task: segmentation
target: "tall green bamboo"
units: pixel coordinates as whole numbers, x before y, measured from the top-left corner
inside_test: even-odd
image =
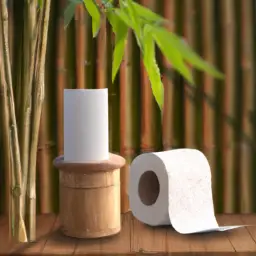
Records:
[[[28,228],[28,236],[30,241],[36,240],[36,175],[36,167],[37,151],[39,132],[42,109],[44,98],[44,93],[45,87],[44,83],[45,67],[45,61],[47,41],[50,12],[51,0],[45,0],[43,4],[42,13],[42,21],[40,29],[40,39],[38,42],[37,46],[36,64],[34,72],[34,82],[35,82],[33,90],[32,115],[31,137],[30,152],[29,164],[28,187],[27,191],[28,195],[28,210],[29,220],[27,228]]]
[[[12,220],[11,211],[12,203],[13,205],[12,198],[10,193],[11,177],[11,157],[10,153],[11,145],[10,147],[9,128],[9,120],[8,101],[7,94],[4,77],[0,73],[0,108],[1,114],[0,112],[2,126],[1,127],[2,134],[1,138],[3,141],[3,163],[2,167],[3,167],[5,171],[4,173],[5,179],[4,178],[6,196],[5,197],[5,213],[6,211],[8,215],[9,229],[9,234],[11,234],[11,226]],[[0,63],[3,58],[2,52],[0,52]],[[2,49],[2,40],[0,39],[0,49]],[[1,25],[0,27],[0,36],[1,38],[2,33],[1,32]]]
[[[13,159],[14,177],[15,183],[12,189],[12,194],[14,198],[15,202],[15,214],[14,235],[17,240],[22,242],[26,242],[27,238],[24,221],[21,210],[22,188],[22,175],[21,168],[20,153],[18,137],[16,118],[13,91],[11,69],[10,58],[9,54],[8,31],[8,13],[6,4],[6,0],[1,0],[1,20],[2,42],[3,62],[0,63],[1,81],[2,86],[7,90],[8,102],[8,109],[10,116],[10,132],[11,150],[13,154]]]
[[[8,38],[8,13],[6,1],[1,0],[1,52],[3,56],[0,60],[1,88],[3,92],[3,102],[6,103],[3,109],[4,132],[6,136],[4,144],[10,155],[7,155],[11,164],[9,170],[12,175],[12,195],[14,202],[12,209],[14,217],[14,236],[19,242],[27,242],[27,231],[29,236],[29,241],[36,240],[35,232],[36,206],[35,208],[36,192],[35,188],[37,149],[40,119],[44,97],[44,75],[46,48],[51,0],[44,1],[43,5],[39,11],[39,18],[37,18],[38,4],[38,0],[24,1],[23,9],[24,7],[24,18],[22,36],[23,43],[21,48],[23,53],[21,61],[15,67],[17,72],[22,74],[21,79],[15,79],[14,84],[21,81],[21,86],[15,86],[16,90],[23,88],[19,91],[21,96],[17,95],[17,100],[20,106],[15,109],[15,104],[13,89],[13,79],[11,69],[10,52]],[[25,215],[26,191],[28,195],[28,223],[27,230],[24,221]],[[19,137],[15,110],[17,111],[20,117],[19,122]],[[8,149],[10,143],[10,151]]]
[[[25,204],[26,200],[25,193],[27,185],[28,168],[29,156],[30,132],[31,120],[32,92],[33,75],[34,67],[37,36],[36,14],[37,12],[37,0],[33,0],[31,1],[25,1],[24,12],[24,19],[25,19],[23,31],[24,36],[23,37],[24,42],[23,45],[23,66],[22,64],[23,72],[22,100],[21,108],[22,108],[20,124],[20,139],[21,158],[22,170],[22,185],[24,193],[22,195],[22,210],[23,218],[25,215]]]

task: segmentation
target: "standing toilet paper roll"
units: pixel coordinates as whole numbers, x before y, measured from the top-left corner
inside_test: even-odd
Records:
[[[108,120],[108,89],[65,89],[64,92],[64,160],[68,162],[83,163],[87,163],[105,160],[109,159]]]
[[[135,158],[131,165],[129,191],[130,207],[133,214],[137,219],[146,224],[154,226],[167,225],[172,225],[176,231],[183,234],[196,233],[215,231],[223,231],[240,227],[242,226],[231,226],[219,227],[215,217],[212,195],[211,180],[211,173],[209,164],[202,152],[194,149],[177,149],[163,152],[151,153],[142,154]]]

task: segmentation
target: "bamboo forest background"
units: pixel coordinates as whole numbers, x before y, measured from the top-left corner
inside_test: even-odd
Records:
[[[139,1],[172,21],[173,30],[184,37],[200,55],[225,73],[225,80],[216,80],[202,73],[194,72],[197,88],[192,87],[177,74],[173,72],[162,56],[158,56],[165,88],[165,104],[163,116],[163,126],[161,126],[161,115],[152,95],[148,78],[141,64],[139,50],[132,34],[129,35],[124,61],[115,83],[111,85],[111,54],[113,40],[109,25],[105,24],[97,39],[92,39],[91,20],[82,7],[77,8],[75,18],[65,31],[63,24],[63,14],[66,4],[65,0],[54,0],[52,4],[46,64],[46,95],[41,122],[37,167],[37,208],[40,213],[58,212],[58,171],[53,168],[52,161],[58,155],[63,154],[63,88],[109,88],[110,148],[111,152],[118,152],[126,158],[128,164],[122,171],[122,208],[124,212],[129,207],[125,184],[128,178],[128,165],[136,155],[142,152],[154,151],[185,147],[197,148],[203,151],[209,159],[212,171],[213,192],[216,211],[228,213],[235,212],[256,212],[256,201],[253,197],[256,191],[256,151],[255,147],[256,137],[256,99],[255,73],[256,47],[255,43],[256,6],[254,0],[144,0]],[[22,1],[11,0],[9,4],[9,29],[12,63],[20,61],[22,57],[22,44],[23,22]],[[10,192],[8,187],[9,177],[2,147],[0,124],[0,213],[8,212]],[[20,74],[14,74],[17,80]]]

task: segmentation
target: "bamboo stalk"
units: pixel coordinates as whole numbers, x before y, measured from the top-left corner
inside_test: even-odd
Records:
[[[159,139],[158,135],[161,134],[157,130],[161,129],[160,124],[157,119],[157,110],[160,115],[160,111],[157,108],[152,92],[150,82],[146,71],[144,67],[143,61],[141,61],[141,100],[142,104],[141,115],[141,152],[153,152],[160,149],[162,143],[161,138]],[[156,4],[155,0],[140,0],[141,4],[142,4],[148,8],[152,9],[154,11]]]
[[[8,36],[8,14],[5,0],[1,0],[1,14],[2,36],[3,44],[2,42],[3,50],[3,57],[4,55],[3,62],[5,64],[0,64],[2,82],[6,89],[7,89],[9,113],[10,113],[10,127],[12,136],[11,141],[12,141],[11,145],[11,149],[13,153],[14,162],[14,166],[15,186],[13,189],[13,197],[15,197],[15,213],[16,217],[15,222],[16,222],[15,229],[15,237],[18,241],[26,243],[27,239],[24,221],[22,217],[21,209],[20,204],[21,206],[22,186],[22,177],[20,155],[17,128],[15,109],[13,93],[12,81],[10,59],[9,55]]]
[[[216,201],[218,198],[219,184],[217,181],[217,171],[215,163],[216,156],[215,147],[215,109],[212,103],[213,100],[215,100],[215,86],[216,86],[214,78],[204,73],[203,78],[203,89],[204,93],[203,108],[203,150],[206,155],[211,166],[212,172],[212,183],[213,193],[214,205],[217,206]],[[209,0],[207,1],[202,1],[202,21],[203,52],[203,56],[205,60],[212,64],[215,64],[215,58],[216,54],[215,50],[216,44],[215,46],[214,23],[214,0]]]
[[[5,168],[5,162],[4,157],[5,159],[4,150],[4,143],[2,137],[3,132],[4,128],[0,126],[0,164],[0,199],[3,199],[1,200],[0,201],[0,217],[2,214],[6,214],[5,211],[5,200],[6,196],[5,189],[6,189],[5,182],[6,177],[5,172],[7,170],[3,169]],[[3,110],[1,108],[1,104],[0,106],[0,122],[3,122],[1,121],[3,118],[3,113],[2,115]],[[1,92],[1,84],[0,86],[0,94]],[[2,98],[0,95],[0,100],[2,100]]]
[[[185,95],[184,96],[184,102],[185,132],[184,136],[185,146],[188,147],[192,148],[196,148],[196,116],[195,93],[195,89],[189,84],[185,84],[184,91]],[[184,33],[189,45],[193,48],[194,48],[195,44],[195,11],[196,13],[195,5],[195,1],[193,0],[184,0],[183,24],[184,28]]]
[[[14,14],[13,5],[13,0],[8,0],[8,31],[9,38],[8,39],[9,43],[10,57],[10,62],[12,68],[13,60],[13,34],[14,30],[13,23]]]
[[[69,47],[73,48],[73,44],[71,47],[67,41],[68,37],[68,34],[64,28],[64,21],[63,14],[66,3],[66,0],[58,0],[58,12],[57,35],[56,45],[57,53],[57,78],[56,76],[57,82],[57,90],[56,94],[57,98],[57,123],[56,127],[57,131],[57,149],[58,155],[64,155],[64,129],[63,125],[64,121],[64,113],[63,109],[64,105],[64,88],[65,88],[72,83],[68,82],[67,78],[73,75],[67,75],[67,70],[71,62],[66,54],[67,53],[72,54],[72,51],[66,51],[66,49],[70,49]],[[54,183],[57,184],[58,177],[58,173],[56,171],[54,176],[52,176]],[[58,185],[54,185],[54,194],[58,194]],[[71,23],[67,30],[73,29],[73,23]],[[56,203],[56,210],[58,210],[58,203]],[[57,199],[53,200],[58,202],[59,198],[55,198]],[[75,37],[71,36],[69,38],[73,39]],[[65,61],[67,61],[67,66],[65,62]]]
[[[37,0],[31,1],[25,1],[24,11],[24,15],[25,19],[24,28],[23,61],[23,78],[22,99],[22,103],[21,108],[22,108],[20,124],[20,146],[21,154],[22,176],[22,188],[23,188],[21,209],[24,219],[25,213],[26,192],[27,184],[29,158],[30,131],[31,122],[32,86],[34,69],[35,55],[37,36],[36,16],[37,10]]]
[[[105,16],[102,20],[102,25],[98,34],[97,39],[97,82],[96,87],[100,89],[101,88],[106,88],[108,85],[109,76],[108,72],[109,70],[108,65],[109,61],[108,57],[109,53],[108,50],[110,50],[110,54],[111,52],[111,46],[110,49],[109,49],[107,43],[108,43],[107,32],[107,21]],[[112,34],[108,35],[111,36],[111,35]]]
[[[119,130],[118,123],[118,118],[119,112],[117,108],[119,104],[116,91],[116,85],[112,83],[111,79],[112,65],[112,32],[111,27],[104,14],[101,18],[101,27],[98,34],[97,38],[96,61],[96,88],[100,89],[103,88],[108,88],[109,102],[108,110],[109,116],[109,147],[110,151],[117,151],[116,147],[118,144],[118,136],[116,136]],[[88,56],[88,51],[90,46],[93,46],[87,43],[94,41],[89,38],[87,40],[86,48],[87,47],[86,51]],[[86,77],[86,83],[90,85],[90,76]],[[90,57],[92,57],[92,53],[90,53]],[[115,1],[113,4],[116,5]],[[121,180],[122,183],[122,177]]]
[[[223,171],[224,187],[223,197],[224,201],[224,213],[232,213],[235,209],[235,189],[234,154],[234,147],[233,143],[235,135],[234,127],[228,122],[227,117],[234,118],[235,114],[234,104],[235,94],[234,96],[235,74],[235,26],[234,7],[235,5],[233,0],[221,0],[222,22],[222,36],[223,40],[222,49],[222,54],[225,76],[224,90],[223,97],[223,112],[222,126],[223,130],[222,137],[222,145],[223,165],[224,173]]]
[[[76,55],[75,51],[66,51],[65,54],[65,66],[67,74],[66,79],[66,88],[75,89],[76,87]],[[66,30],[65,29],[67,35],[66,38],[66,48],[69,49],[75,49],[76,45],[75,38],[75,30],[74,21],[71,21],[70,26],[68,26]]]
[[[85,87],[89,89],[91,88],[95,88],[96,86],[96,82],[95,84],[96,78],[96,62],[97,64],[96,49],[97,39],[92,37],[92,20],[88,12],[85,12],[85,29],[86,35],[85,33],[86,38],[85,43],[85,54],[84,58],[85,72],[85,80],[86,84]]]
[[[85,38],[86,27],[85,22],[86,16],[85,12],[84,3],[80,4],[76,7],[75,16],[75,36],[76,48],[75,46],[76,54],[76,88],[81,89],[85,88],[85,59],[85,42],[89,40],[89,38]]]
[[[36,167],[37,151],[39,132],[42,109],[44,98],[44,91],[45,87],[44,83],[45,65],[46,50],[47,44],[48,30],[50,14],[50,10],[51,0],[44,0],[44,6],[42,10],[44,13],[43,18],[42,27],[40,28],[41,36],[40,44],[38,50],[38,66],[36,66],[35,75],[35,84],[33,101],[32,120],[31,138],[30,153],[29,170],[28,181],[28,198],[29,196],[28,205],[28,213],[29,217],[28,228],[28,235],[29,241],[34,241],[36,238]]]
[[[12,215],[12,211],[11,206],[13,197],[12,197],[10,192],[12,187],[11,180],[11,173],[12,169],[11,164],[11,157],[10,152],[11,148],[10,144],[9,127],[9,120],[8,100],[6,88],[4,85],[4,81],[2,77],[1,76],[0,83],[0,97],[1,123],[0,121],[2,130],[1,128],[2,135],[1,137],[3,141],[3,152],[4,157],[2,166],[4,170],[5,195],[5,213],[8,217],[9,229],[9,234],[11,237],[12,231],[11,232]],[[2,49],[2,40],[0,39],[0,49]],[[0,59],[4,58],[3,57],[1,51],[0,53]],[[1,25],[0,27],[0,36],[1,38],[2,33],[1,32]],[[1,24],[1,19],[0,22]]]
[[[97,37],[97,82],[96,87],[100,89],[101,88],[106,88],[107,84],[106,85],[107,79],[107,75],[108,77],[107,70],[108,72],[107,65],[108,62],[107,57],[107,48],[106,28],[106,24],[107,22],[105,17],[103,20],[102,26]]]
[[[1,115],[0,113],[2,128],[2,134],[0,138],[1,139],[3,140],[3,154],[4,152],[3,166],[5,182],[5,201],[4,212],[9,215],[10,201],[11,203],[10,186],[11,186],[10,179],[11,178],[10,174],[11,168],[10,163],[10,159],[9,128],[9,118],[8,101],[6,89],[3,85],[2,80],[1,78],[0,81],[0,107]],[[2,47],[2,33],[1,28],[2,26],[0,25],[0,49],[4,49]],[[0,54],[0,58],[3,59],[3,55],[1,50]],[[0,19],[0,24],[1,24],[2,21]]]
[[[15,201],[13,196],[10,198],[12,198],[10,207],[9,224],[9,236],[11,239],[11,236],[15,237]],[[10,174],[11,178],[10,181],[10,192],[12,187],[13,188],[15,185],[15,181],[14,166],[14,162],[13,153],[11,149],[10,151],[10,167],[11,165]],[[9,138],[9,143],[11,146],[11,134],[9,130],[8,136],[9,134],[8,140]]]
[[[63,150],[64,144],[63,137],[64,139],[63,120],[63,103],[64,105],[63,98],[63,92],[66,84],[66,80],[65,61],[66,39],[66,34],[64,30],[64,21],[62,13],[63,13],[64,4],[65,0],[59,0],[59,7],[58,5],[59,11],[58,17],[57,38],[57,47],[56,45],[57,51],[57,132],[57,143],[58,155],[64,154]]]
[[[141,107],[142,105],[141,114],[141,151],[144,152],[154,152],[154,143],[152,140],[152,126],[153,120],[152,122],[153,96],[151,90],[150,83],[145,69],[142,60],[141,63],[141,103],[142,101]],[[150,1],[142,0],[140,1],[145,7],[145,4],[147,8],[150,3],[152,7],[152,0]]]
[[[124,60],[121,64],[120,75],[120,152],[122,156],[126,158],[126,164],[121,171],[121,209],[123,214],[129,210],[128,188],[129,182],[129,165],[135,156],[139,153],[140,139],[139,133],[140,123],[140,114],[138,110],[140,106],[140,100],[139,96],[138,89],[140,82],[138,78],[136,78],[135,74],[139,68],[139,64],[133,56],[139,56],[139,50],[136,46],[135,39],[131,31],[129,31],[125,51]]]
[[[174,87],[173,88],[173,109],[175,109],[173,112],[173,133],[172,146],[173,148],[177,148],[184,147],[184,92],[184,80],[180,73],[174,70],[173,71],[171,75],[171,76],[173,80]],[[175,8],[174,13],[175,11],[175,25],[173,31],[173,32],[178,34],[181,35],[183,31],[183,26],[182,13],[184,0],[175,0],[174,6]]]
[[[95,40],[92,36],[92,21],[90,16],[85,9],[83,5],[79,5],[76,10],[75,17],[75,45],[76,53],[75,57],[76,63],[76,88],[86,88],[88,89],[96,87],[95,78],[95,65],[96,60],[94,46],[95,48]]]
[[[9,215],[9,224],[14,221],[14,226],[13,235],[17,241],[22,242],[26,242],[27,240],[26,231],[24,221],[22,217],[20,205],[21,201],[21,193],[22,189],[21,187],[21,183],[19,183],[19,176],[17,179],[17,171],[15,171],[15,162],[13,154],[14,150],[14,138],[15,140],[14,128],[9,126],[8,112],[6,112],[5,115],[4,122],[8,122],[6,124],[4,123],[3,125],[8,127],[8,133],[4,135],[6,138],[5,145],[10,146],[9,152],[11,153],[10,157],[9,162],[12,160],[13,164],[13,165],[8,166],[10,167],[9,171],[12,171],[13,168],[15,172],[13,172],[12,177],[14,178],[14,182],[12,182],[12,199],[14,206],[15,211],[11,211],[11,215],[15,214],[14,215],[15,217]],[[2,89],[4,94],[4,98],[8,98],[9,102],[10,100],[7,95],[7,89],[8,89],[6,81],[4,75],[4,68],[1,59],[0,60],[0,74]],[[11,104],[6,101],[7,100],[3,100],[4,105],[5,104],[7,103],[6,107],[7,106]],[[10,173],[9,172],[8,177],[9,178],[10,177]],[[20,177],[21,179],[21,174]],[[10,220],[12,219],[13,221]],[[12,159],[11,158],[12,155]]]
[[[39,133],[38,145],[37,150],[37,169],[39,180],[39,185],[40,191],[39,202],[40,214],[44,214],[52,212],[53,199],[52,196],[53,195],[52,191],[51,180],[50,182],[51,176],[51,167],[49,163],[51,162],[49,152],[50,148],[47,142],[48,142],[48,136],[49,138],[47,127],[48,129],[48,124],[47,113],[48,115],[47,106],[47,101],[45,98],[44,104],[42,108],[40,124]],[[47,96],[47,90],[45,93],[46,93]]]
[[[127,148],[129,141],[129,139],[126,134],[127,133],[127,129],[129,129],[129,124],[132,122],[126,122],[131,118],[130,116],[128,112],[127,114],[127,106],[129,106],[129,97],[127,100],[127,95],[126,88],[129,88],[129,84],[127,80],[131,77],[128,73],[129,69],[129,65],[127,65],[127,57],[129,50],[129,46],[131,43],[130,36],[129,37],[128,42],[127,41],[125,52],[124,59],[120,67],[120,153],[125,159],[126,157],[126,163],[127,163],[129,159],[127,159]],[[129,177],[128,172],[128,167],[126,164],[121,170],[121,212],[123,213],[128,212],[129,208],[128,189],[127,188],[129,180],[128,177]],[[130,35],[130,30],[129,32],[129,36]]]
[[[36,168],[37,176],[39,181],[38,184],[37,182],[40,193],[37,198],[37,202],[36,209],[39,209],[40,213],[43,214],[48,213],[48,208],[50,196],[49,197],[50,190],[48,186],[48,178],[49,174],[48,163],[46,156],[46,150],[47,137],[46,139],[47,131],[47,127],[46,116],[47,112],[46,108],[47,104],[47,100],[45,99],[44,98],[44,103],[42,107],[42,110],[40,119],[40,123],[38,139],[37,153]],[[46,70],[45,78],[45,82],[47,85],[47,72]],[[34,72],[37,72],[37,68],[35,68]],[[45,89],[45,93],[47,96],[46,87]],[[37,62],[38,60],[38,53],[37,55]],[[29,193],[28,195],[28,201],[29,199]],[[45,65],[49,67],[47,64]],[[39,45],[40,47],[40,42]],[[38,68],[38,63],[37,66]]]
[[[8,38],[9,40],[8,33],[8,13],[6,3],[4,0],[1,0],[1,22],[2,28],[1,30],[2,34],[2,38],[3,42],[2,41],[3,53],[3,59],[4,71],[3,75],[5,76],[6,82],[8,86],[12,85],[11,67],[10,62],[9,49],[9,45]]]
[[[163,146],[164,150],[167,150],[172,148],[173,135],[173,127],[172,123],[173,115],[173,82],[172,82],[170,77],[166,74],[163,75],[164,93],[164,99],[163,120],[162,130],[163,138]],[[163,6],[163,15],[170,23],[174,24],[175,6],[175,0],[165,0]],[[163,57],[163,67],[169,71],[171,71],[171,65],[169,64],[167,59]],[[174,27],[171,27],[170,30],[174,30]]]
[[[105,19],[105,45],[106,49],[105,58],[105,85],[108,89],[109,99],[109,139],[110,151],[115,152],[119,151],[119,136],[116,134],[119,134],[119,105],[118,90],[117,85],[116,83],[112,83],[112,75],[111,77],[112,71],[112,32],[110,23]],[[97,77],[99,77],[98,74]]]
[[[56,103],[54,95],[52,89],[56,82],[56,74],[55,70],[54,70],[56,66],[53,60],[53,57],[55,59],[57,54],[54,40],[49,40],[55,37],[56,27],[54,21],[54,19],[60,10],[58,10],[58,3],[52,2],[50,18],[49,22],[48,35],[47,51],[45,66],[46,67],[45,72],[45,96],[41,114],[40,126],[39,131],[39,136],[37,158],[37,172],[38,182],[37,193],[39,194],[37,202],[37,210],[43,214],[52,213],[58,206],[58,204],[54,203],[58,200],[54,196],[58,187],[53,185],[56,181],[57,172],[53,171],[52,160],[57,151],[53,152],[53,148],[55,148],[55,134],[56,125],[52,121],[56,116],[56,112],[52,111]]]
[[[253,36],[253,32],[254,28],[253,23],[253,1],[249,0],[241,1],[241,20],[242,24],[241,47],[241,52],[242,78],[243,76],[242,85],[243,94],[242,103],[242,127],[241,150],[240,183],[240,213],[251,213],[253,209],[253,187],[252,182],[253,178],[252,173],[253,147],[256,147],[253,144],[253,129],[254,129],[252,120],[247,116],[255,111],[254,109],[255,71],[255,64],[253,58],[254,51]]]
[[[11,153],[10,134],[9,126],[10,116],[9,112],[8,103],[7,88],[4,86],[5,82],[4,78],[0,78],[0,95],[2,98],[0,101],[2,103],[0,108],[2,111],[1,116],[2,130],[3,148],[4,156],[3,167],[5,171],[5,180],[4,178],[5,186],[5,211],[8,217],[8,238],[11,240],[14,235],[13,225],[14,221],[14,214],[15,212],[13,208],[14,206],[14,198],[12,195],[11,190],[15,183],[13,180],[14,176],[12,172],[13,172],[13,158]],[[2,40],[2,26],[1,24],[2,20],[0,20],[0,49],[3,49]],[[3,58],[3,50],[0,53],[0,63]]]

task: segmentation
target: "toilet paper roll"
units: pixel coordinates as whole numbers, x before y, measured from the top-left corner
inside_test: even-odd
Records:
[[[142,154],[135,158],[131,165],[130,174],[129,192],[130,206],[132,212],[135,217],[142,222],[151,226],[172,225],[174,229],[180,233],[185,234],[218,231],[223,231],[237,228],[243,226],[229,226],[219,227],[215,217],[212,195],[210,166],[205,156],[200,151],[193,149],[176,149],[163,152],[151,153]]]
[[[108,89],[65,89],[64,92],[64,158],[66,162],[84,163],[88,163],[97,161],[101,161],[109,159],[109,148],[108,125]]]

